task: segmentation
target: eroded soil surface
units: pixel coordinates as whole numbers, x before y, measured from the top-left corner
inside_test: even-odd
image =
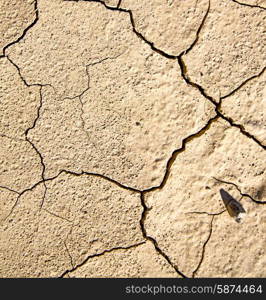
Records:
[[[158,0],[154,1],[136,0],[93,0],[2,0],[0,12],[0,277],[266,277],[266,154],[266,71],[266,0]]]

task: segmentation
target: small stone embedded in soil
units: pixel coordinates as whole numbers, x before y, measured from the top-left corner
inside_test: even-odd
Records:
[[[258,205],[246,197],[243,197],[241,202],[248,212],[245,217],[245,222],[240,224],[236,222],[232,222],[225,213],[215,217],[212,228],[212,235],[205,249],[204,261],[197,273],[197,277],[225,277],[232,278],[237,277],[256,278],[260,277],[263,278],[266,276],[265,267],[265,221],[266,212],[265,205]]]
[[[236,222],[240,223],[243,217],[243,216],[246,212],[242,205],[227,192],[223,189],[220,189],[220,193],[225,206],[230,216],[235,218]]]
[[[146,218],[145,227],[148,235],[152,236],[157,242],[159,247],[169,256],[177,268],[187,276],[192,276],[192,272],[197,269],[201,259],[203,246],[209,235],[211,223],[211,214],[219,214],[214,218],[226,218],[232,224],[240,225],[223,212],[224,208],[221,204],[220,188],[226,189],[234,199],[239,199],[241,195],[235,186],[216,181],[213,177],[220,178],[228,182],[234,182],[242,192],[254,197],[258,186],[264,182],[263,170],[264,166],[260,163],[265,160],[265,151],[250,139],[240,133],[239,129],[231,127],[228,123],[219,119],[213,122],[207,131],[187,142],[185,151],[179,153],[172,165],[168,180],[163,188],[145,194],[145,200],[148,207],[152,207]],[[257,221],[257,216],[254,220],[254,211],[250,211],[247,204],[243,204],[247,213],[244,221],[241,225],[247,227]],[[224,254],[221,252],[216,254],[217,259],[222,260]],[[218,275],[224,277],[229,275],[223,270]],[[232,263],[232,268],[237,269],[239,265]],[[260,236],[253,236],[254,244]],[[238,240],[235,240],[233,246],[237,246]],[[262,225],[258,224],[258,229],[262,230]],[[200,276],[198,270],[195,276]],[[253,169],[248,166],[254,164]],[[211,189],[205,189],[206,185]],[[216,275],[216,271],[211,274]]]

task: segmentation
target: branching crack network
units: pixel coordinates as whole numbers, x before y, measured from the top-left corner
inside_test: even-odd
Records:
[[[44,158],[38,149],[28,137],[28,132],[34,128],[39,118],[43,102],[42,99],[42,90],[44,86],[52,86],[49,84],[28,84],[21,74],[20,69],[6,54],[6,50],[11,46],[19,42],[24,38],[26,34],[39,20],[38,1],[33,2],[36,16],[34,20],[23,32],[19,38],[5,46],[3,50],[4,55],[0,56],[0,58],[6,57],[12,65],[16,67],[19,75],[24,83],[27,87],[34,86],[38,86],[40,95],[40,104],[37,110],[37,115],[33,122],[32,126],[25,131],[25,137],[27,142],[29,142],[38,155],[42,166],[42,179],[31,187],[26,189],[20,193],[8,187],[1,187],[19,195],[5,220],[10,216],[18,203],[21,196],[28,191],[32,190],[40,184],[44,184],[44,193],[40,207],[43,207],[47,189],[46,182],[56,179],[60,174],[65,173],[75,176],[88,175],[95,176],[107,180],[120,187],[134,192],[139,193],[141,202],[143,209],[142,215],[140,221],[140,227],[144,238],[152,242],[157,252],[175,269],[176,273],[182,277],[187,277],[173,263],[168,255],[161,250],[156,240],[147,234],[145,226],[145,222],[149,209],[145,202],[145,194],[158,189],[162,189],[165,185],[169,176],[171,167],[178,154],[185,151],[187,143],[203,134],[210,128],[211,124],[221,118],[228,122],[232,126],[238,128],[242,134],[251,139],[259,146],[265,150],[266,147],[252,135],[246,131],[243,125],[237,124],[230,118],[223,115],[220,111],[222,100],[230,96],[251,80],[261,75],[265,71],[266,67],[257,75],[255,75],[246,80],[238,87],[227,95],[220,98],[218,103],[214,98],[207,94],[204,88],[190,79],[187,72],[187,67],[184,62],[183,56],[193,49],[198,40],[201,32],[210,11],[210,0],[208,7],[200,25],[196,33],[196,37],[188,49],[176,56],[169,54],[158,48],[136,29],[132,11],[127,9],[121,8],[121,0],[118,3],[116,7],[108,6],[104,1],[98,0],[64,0],[64,2],[68,2],[72,1],[77,2],[94,2],[102,4],[106,9],[123,12],[129,14],[133,32],[142,40],[149,45],[152,50],[169,59],[177,60],[181,71],[181,75],[186,83],[192,87],[197,89],[203,96],[215,106],[216,115],[209,120],[199,131],[183,139],[182,146],[178,149],[174,150],[167,163],[165,173],[162,181],[160,185],[152,187],[142,191],[122,184],[113,179],[100,174],[92,173],[84,171],[77,173],[67,170],[61,170],[56,176],[49,178],[45,178],[45,169]],[[91,258],[103,255],[106,253],[123,249],[130,249],[138,246],[146,242],[144,242],[124,247],[118,247],[106,250],[98,254],[90,255],[80,264],[74,266],[72,258],[67,247],[66,242],[64,242],[68,254],[70,258],[72,268],[64,272],[60,277],[63,277],[85,264]],[[197,214],[206,214],[211,216],[210,230],[207,238],[203,245],[201,258],[199,263],[193,272],[192,277],[195,277],[204,259],[205,248],[211,237],[212,231],[212,224],[215,217],[225,211],[214,214],[210,214],[206,212],[190,212]],[[104,60],[117,58],[119,56],[112,58],[106,58],[102,60],[86,66],[86,70],[88,77],[88,86],[82,93],[74,97],[79,97],[83,111],[83,104],[80,97],[89,89],[89,76],[88,69],[91,65],[103,62]],[[260,201],[253,199],[250,195],[242,193],[236,184],[227,182],[220,180],[221,182],[234,185],[238,190],[242,196],[248,197],[258,204],[265,204],[266,201]],[[71,222],[71,220],[66,219],[44,208],[48,213]],[[266,8],[241,3],[235,0],[231,0],[239,4],[264,9]],[[84,126],[84,120],[81,116]]]

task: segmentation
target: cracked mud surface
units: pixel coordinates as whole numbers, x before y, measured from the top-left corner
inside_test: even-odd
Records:
[[[265,87],[266,4],[264,0],[215,0],[163,1],[125,0],[119,1],[51,0],[21,1],[1,1],[0,107],[0,277],[266,277],[266,206],[265,154],[266,140],[265,111],[266,92]],[[225,206],[220,194],[221,189],[226,191],[245,211],[242,221],[234,218],[229,206]]]

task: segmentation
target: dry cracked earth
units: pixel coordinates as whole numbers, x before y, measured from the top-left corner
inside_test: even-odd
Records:
[[[266,127],[265,123],[266,91],[265,59],[266,55],[266,0],[260,0],[119,0],[102,1],[62,0],[1,0],[0,15],[0,201],[0,277],[266,277],[266,191],[265,168]],[[232,197],[228,203],[222,196],[221,189]],[[240,205],[244,209],[239,222],[237,209]]]

